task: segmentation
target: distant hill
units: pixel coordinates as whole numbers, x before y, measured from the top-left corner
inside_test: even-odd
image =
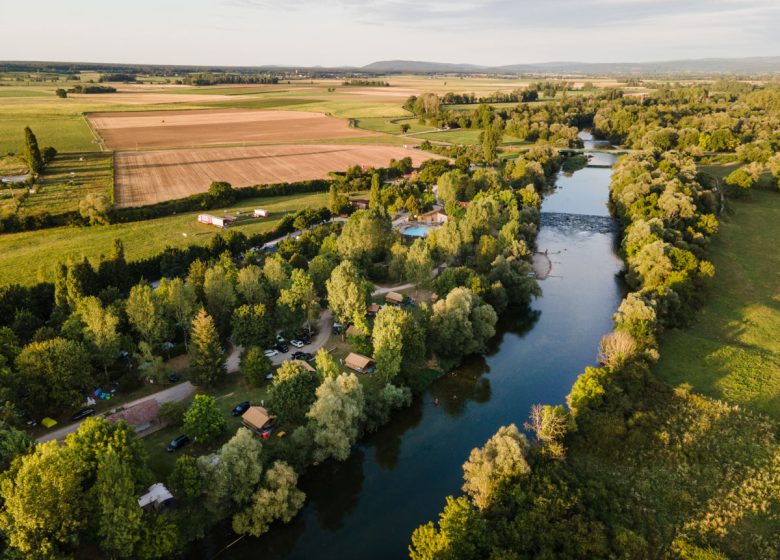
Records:
[[[588,63],[568,61],[497,66],[486,66],[418,61],[392,60],[375,62],[359,69],[366,72],[409,73],[476,73],[499,74],[576,74],[589,75],[640,74],[644,75],[653,74],[709,75],[716,74],[759,74],[780,73],[780,55],[767,57],[732,58],[713,58],[651,62],[603,63]]]
[[[448,63],[443,63],[419,61],[391,60],[387,61],[380,61],[369,64],[360,68],[360,70],[368,72],[394,72],[417,73],[456,73],[460,72],[467,73],[477,73],[490,71],[491,67],[468,64]]]

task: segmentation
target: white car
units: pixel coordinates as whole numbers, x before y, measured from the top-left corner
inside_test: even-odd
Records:
[[[279,352],[277,350],[273,349],[267,349],[269,350],[265,350],[264,353],[265,357],[271,358],[277,355],[278,355]]]
[[[281,335],[277,335],[276,338],[277,343],[285,343],[286,341]]]
[[[305,345],[304,344],[302,341],[298,340],[292,340],[291,339],[290,344],[296,348],[301,348]]]

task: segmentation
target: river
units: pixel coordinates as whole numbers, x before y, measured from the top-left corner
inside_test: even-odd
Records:
[[[521,427],[534,403],[562,404],[577,375],[588,365],[594,365],[599,339],[611,329],[611,318],[623,294],[618,274],[622,264],[615,252],[615,234],[600,228],[583,229],[577,220],[542,226],[538,238],[538,250],[547,252],[552,262],[551,276],[540,282],[544,295],[532,304],[530,313],[506,313],[486,355],[473,357],[457,370],[434,383],[410,408],[395,413],[389,425],[359,443],[345,463],[329,462],[301,477],[300,485],[308,500],[301,513],[288,525],[276,525],[260,539],[244,538],[219,554],[219,560],[280,559],[406,559],[411,534],[418,525],[436,518],[447,495],[460,493],[462,466],[472,448],[482,445],[502,425],[514,423]],[[560,174],[555,191],[544,200],[542,212],[608,216],[606,205],[611,169],[586,167],[569,175]],[[225,527],[199,543],[190,558],[212,558],[236,537]],[[598,154],[598,164],[613,163],[614,156]],[[587,148],[596,145],[586,133],[582,133]]]

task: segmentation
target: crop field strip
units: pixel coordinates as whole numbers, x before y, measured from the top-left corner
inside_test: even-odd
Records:
[[[283,142],[348,137],[373,137],[373,132],[349,127],[345,121],[328,117],[324,114],[283,111],[260,111],[229,109],[153,112],[93,113],[89,118],[109,149],[119,150],[188,147],[233,143]]]
[[[390,160],[411,157],[415,166],[434,156],[423,152],[394,146],[334,144],[295,144],[245,147],[204,148],[189,150],[130,151],[116,153],[116,204],[120,207],[137,206],[175,199],[206,191],[211,181],[226,181],[236,187],[324,178],[332,171],[342,171],[355,164],[377,167],[386,166]]]

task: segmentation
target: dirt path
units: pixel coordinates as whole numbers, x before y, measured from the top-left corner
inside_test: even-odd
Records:
[[[124,408],[128,408],[151,399],[155,399],[161,404],[168,402],[176,402],[184,400],[188,398],[195,393],[195,388],[188,380],[151,395],[120,405]],[[69,434],[76,431],[83,422],[83,420],[53,431],[35,440],[40,443],[53,440],[59,440],[63,439]]]
[[[412,283],[401,284],[401,285],[386,287],[377,287],[372,293],[373,296],[382,295],[395,291],[400,291],[412,288],[416,285]]]

